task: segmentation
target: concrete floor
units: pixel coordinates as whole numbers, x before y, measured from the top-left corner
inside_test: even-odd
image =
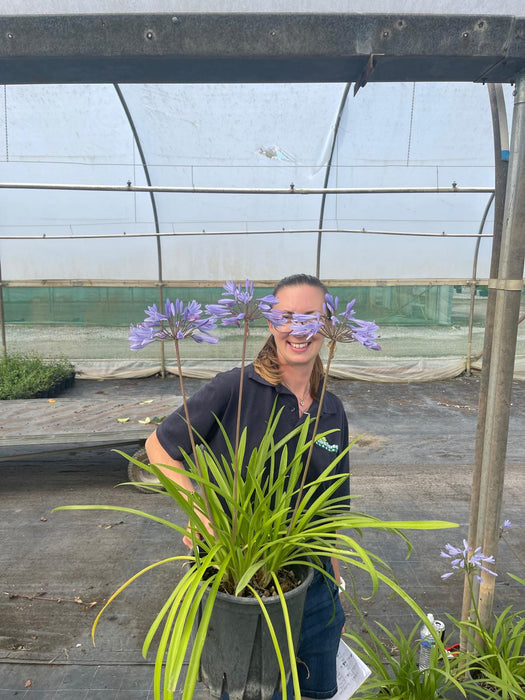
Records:
[[[1,463],[0,542],[0,699],[17,697],[32,700],[127,700],[152,698],[152,659],[143,660],[140,651],[143,638],[179,570],[177,565],[153,572],[134,583],[105,613],[98,628],[96,648],[90,641],[90,626],[102,603],[126,578],[167,553],[182,553],[183,545],[165,528],[132,515],[108,511],[50,513],[55,506],[70,504],[110,504],[143,509],[181,522],[181,516],[165,497],[142,494],[130,487],[114,488],[126,478],[126,459],[108,449],[25,458]],[[446,564],[438,555],[446,542],[460,543],[467,531],[479,379],[462,377],[453,380],[423,384],[395,385],[340,381],[330,383],[346,405],[352,435],[362,435],[352,452],[352,493],[359,496],[356,508],[385,519],[444,519],[459,523],[459,530],[414,532],[409,536],[415,550],[407,561],[405,548],[393,537],[369,531],[363,542],[392,566],[401,584],[424,609],[443,619],[447,613],[460,614],[462,582],[458,576],[442,582]],[[523,506],[525,489],[525,382],[514,383],[502,517],[514,523],[507,538],[521,559],[525,560],[525,510]],[[173,379],[150,379],[98,382],[78,381],[66,396],[96,400],[104,396],[147,399],[168,396],[177,390]],[[523,568],[503,541],[498,554],[495,613],[510,604],[525,608],[524,589],[507,576],[507,571],[523,576]],[[373,599],[360,603],[369,624],[377,620],[391,629],[396,622],[408,631],[415,620],[404,604],[381,591]],[[354,577],[359,597],[365,597],[371,588],[362,576]],[[348,625],[358,625],[347,603]],[[190,379],[187,390],[193,391],[200,383]],[[208,697],[200,687],[195,700]]]

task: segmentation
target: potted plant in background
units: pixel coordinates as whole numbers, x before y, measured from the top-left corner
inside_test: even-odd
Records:
[[[473,576],[482,583],[482,574],[497,577],[497,573],[486,565],[494,563],[494,556],[486,557],[478,546],[474,551],[464,539],[462,548],[447,544],[442,556],[451,560],[452,571],[443,574],[442,579],[448,579],[457,570],[463,571],[467,581],[472,605],[470,619],[460,620],[449,614],[448,618],[463,636],[470,642],[468,650],[461,650],[460,657],[461,665],[464,671],[462,685],[474,698],[503,698],[507,700],[523,700],[525,696],[525,610],[512,611],[512,606],[508,606],[498,616],[494,616],[493,626],[489,627],[483,624],[480,617],[472,583]],[[506,520],[500,530],[502,537],[511,527],[510,521]],[[525,584],[522,579],[512,576],[518,582]]]
[[[217,626],[214,616],[223,604],[234,604],[236,611],[224,627],[238,635],[240,610],[249,604],[258,616],[256,642],[269,641],[271,654],[265,653],[265,664],[271,659],[273,666],[254,678],[255,668],[241,670],[239,684],[247,680],[247,687],[238,686],[235,673],[238,660],[233,658],[226,673],[230,699],[271,698],[280,677],[285,699],[288,668],[294,679],[294,698],[300,698],[294,650],[300,628],[302,604],[294,586],[304,581],[307,568],[320,569],[320,557],[335,557],[347,567],[356,567],[369,573],[374,591],[382,580],[424,620],[424,613],[387,572],[387,568],[379,557],[361,546],[358,537],[364,527],[393,531],[408,541],[402,530],[452,527],[456,524],[440,521],[384,521],[343,507],[335,492],[346,476],[336,475],[335,468],[346,452],[338,454],[320,478],[308,483],[305,478],[314,442],[334,431],[317,434],[318,419],[307,418],[304,423],[282,439],[274,439],[280,413],[273,413],[258,447],[250,454],[245,454],[246,432],[240,425],[241,383],[237,427],[233,441],[226,437],[228,454],[215,455],[193,430],[187,408],[179,346],[181,341],[190,337],[197,342],[218,342],[211,334],[219,319],[223,325],[236,325],[243,329],[242,369],[244,365],[250,324],[262,317],[277,325],[283,322],[280,313],[273,308],[278,301],[271,295],[256,299],[251,281],[243,285],[228,282],[218,304],[207,306],[207,316],[197,302],[166,301],[164,312],[149,306],[145,321],[130,330],[131,347],[136,350],[154,341],[171,339],[174,343],[182,397],[193,454],[184,454],[186,470],[198,487],[189,493],[164,475],[156,466],[134,460],[137,465],[155,475],[160,484],[148,487],[169,497],[187,514],[194,550],[186,555],[170,556],[151,564],[123,584],[106,603],[93,624],[93,633],[106,606],[139,576],[156,567],[176,560],[188,564],[185,573],[169,594],[144,640],[143,653],[147,653],[157,632],[159,636],[154,675],[155,698],[170,698],[179,682],[187,652],[191,652],[183,692],[184,700],[191,699],[200,670],[216,698],[222,693],[222,670],[218,681],[207,663],[220,653],[211,647]],[[338,342],[360,342],[366,347],[378,350],[376,325],[356,318],[352,302],[339,314],[337,298],[326,295],[325,315],[294,315],[297,334],[321,334],[328,339],[328,359],[318,412],[320,416],[329,368]],[[180,537],[188,532],[170,521],[135,509],[95,506],[63,506],[57,509],[90,509],[119,510],[148,518],[174,530]],[[203,527],[199,516],[204,514],[214,529],[201,540],[196,535]],[[222,635],[216,644],[230,650]],[[294,622],[289,618],[292,609],[298,614]],[[329,484],[322,492],[317,486]],[[221,663],[229,663],[223,653]]]
[[[474,550],[464,540],[462,548],[447,544],[441,556],[451,561],[452,570],[441,576],[446,581],[456,570],[463,571],[468,583],[472,601],[471,619],[459,620],[452,615],[446,615],[451,627],[445,646],[447,664],[443,662],[443,648],[432,643],[428,666],[422,667],[420,653],[423,640],[418,622],[407,636],[398,626],[393,633],[378,622],[379,634],[367,623],[356,602],[352,600],[364,635],[350,632],[345,635],[372,672],[360,688],[358,697],[363,700],[372,700],[376,698],[394,698],[406,700],[430,700],[437,698],[452,700],[477,698],[484,700],[503,698],[507,700],[522,700],[525,696],[525,610],[513,613],[510,605],[494,619],[493,624],[489,629],[481,623],[473,591],[472,578],[481,579],[481,574],[498,575],[486,565],[494,563],[494,558],[485,556],[479,547]],[[461,649],[456,641],[461,633],[470,641],[469,650]],[[512,526],[507,519],[500,529],[502,537]],[[525,580],[509,573],[513,579],[524,585]]]
[[[349,633],[345,634],[354,649],[371,670],[371,675],[364,682],[359,690],[358,698],[367,700],[395,698],[399,700],[433,700],[439,698],[446,700],[465,696],[460,679],[461,671],[459,659],[453,656],[444,668],[440,662],[442,650],[436,643],[431,646],[429,668],[421,668],[419,663],[421,622],[416,623],[407,636],[398,625],[393,633],[377,621],[379,632],[375,631],[358,612],[361,630],[366,634]],[[453,695],[453,691],[458,691],[459,695]]]
[[[73,365],[65,358],[46,360],[36,353],[27,355],[13,353],[4,355],[0,360],[0,400],[8,400],[38,398],[49,398],[54,397],[73,384],[75,373]]]

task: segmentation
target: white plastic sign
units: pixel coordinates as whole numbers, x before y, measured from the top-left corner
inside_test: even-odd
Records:
[[[357,690],[371,673],[371,671],[357,655],[341,640],[339,646],[337,657],[337,677],[338,691],[332,700],[348,700]]]

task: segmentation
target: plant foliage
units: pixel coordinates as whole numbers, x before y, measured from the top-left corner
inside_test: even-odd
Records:
[[[375,622],[383,634],[384,639],[369,626],[361,616],[362,627],[367,634],[348,633],[344,635],[349,639],[353,647],[372,672],[360,688],[359,698],[389,698],[397,700],[432,700],[436,698],[447,699],[447,695],[455,688],[461,690],[461,685],[458,680],[461,670],[458,659],[451,659],[443,668],[439,661],[444,649],[441,644],[434,645],[431,650],[430,666],[426,669],[419,669],[418,663],[420,644],[419,634],[420,622],[415,625],[407,637],[398,625],[393,633],[380,623]]]
[[[497,697],[507,700],[523,700],[525,696],[525,610],[512,613],[512,606],[508,606],[500,615],[495,617],[493,626],[488,629],[476,620],[453,621],[462,630],[470,642],[472,650],[464,653],[464,662],[471,678],[465,680],[463,684],[473,695],[480,698]]]
[[[7,354],[0,359],[0,400],[21,399],[32,398],[57,386],[74,375],[74,367],[67,359],[63,358],[51,360],[46,360],[37,354],[24,355],[20,354]]]
[[[124,455],[157,477],[160,485],[148,487],[173,499],[188,517],[194,544],[194,554],[167,558],[148,567],[131,578],[118,589],[98,615],[93,626],[93,634],[104,610],[111,601],[139,576],[157,566],[176,560],[188,562],[190,566],[169,596],[156,618],[145,640],[143,652],[146,656],[156,632],[160,632],[155,668],[155,698],[170,698],[180,679],[184,659],[190,646],[192,629],[198,625],[183,692],[183,700],[190,700],[197,680],[200,656],[213,603],[219,588],[235,595],[251,595],[261,600],[265,590],[272,586],[276,595],[283,595],[277,576],[278,571],[294,565],[308,565],[321,569],[320,557],[336,557],[347,566],[354,566],[370,574],[374,590],[382,580],[424,620],[426,615],[385,571],[387,567],[381,559],[360,544],[359,536],[364,527],[392,531],[408,541],[401,530],[452,527],[456,524],[440,521],[401,521],[387,522],[362,513],[345,511],[335,493],[344,476],[332,473],[344,454],[340,454],[319,478],[303,486],[302,498],[294,517],[293,504],[300,489],[305,457],[312,441],[307,438],[309,421],[281,440],[273,440],[280,414],[271,417],[259,447],[245,457],[246,429],[241,433],[238,456],[247,464],[247,469],[239,476],[235,493],[232,464],[234,448],[228,440],[229,455],[217,456],[197,445],[196,460],[185,454],[186,470],[200,488],[190,492],[177,485],[156,466],[145,464]],[[138,510],[107,506],[64,506],[55,510],[76,509],[119,510],[149,518],[184,535],[185,529],[162,518]],[[201,540],[196,537],[202,526],[199,516],[205,509],[205,492],[216,529]],[[199,624],[199,606],[206,589],[211,589]],[[231,513],[235,506],[238,515],[235,533]],[[288,442],[296,438],[295,451],[288,451]],[[277,657],[282,665],[282,650],[276,648]],[[165,661],[164,680],[161,669]],[[292,674],[297,675],[292,661]],[[301,696],[297,685],[296,698]]]
[[[166,301],[163,313],[154,305],[148,308],[144,322],[130,329],[131,348],[137,350],[152,342],[170,338],[174,342],[184,410],[192,452],[184,454],[186,469],[165,465],[175,475],[188,473],[196,487],[190,491],[166,476],[157,465],[147,465],[124,454],[125,458],[155,475],[160,483],[148,487],[171,498],[187,516],[194,554],[167,558],[148,566],[122,585],[95,618],[93,634],[103,611],[112,600],[142,574],[165,563],[177,560],[189,563],[189,567],[170,593],[147,635],[142,651],[146,654],[158,632],[160,636],[156,653],[154,685],[156,699],[172,700],[188,649],[192,649],[183,692],[183,700],[192,699],[209,622],[219,588],[234,596],[252,595],[259,603],[273,640],[283,686],[283,700],[287,700],[283,655],[264,607],[263,596],[276,594],[281,602],[296,699],[301,698],[286,602],[278,575],[282,570],[296,566],[310,566],[323,571],[321,557],[336,558],[348,566],[356,567],[370,574],[374,592],[382,580],[424,620],[423,612],[387,573],[385,563],[357,541],[364,527],[391,531],[408,541],[402,530],[453,527],[457,524],[440,521],[404,521],[388,522],[348,509],[347,499],[335,495],[348,474],[337,474],[336,466],[345,457],[350,446],[335,457],[331,465],[314,481],[306,482],[314,442],[334,431],[317,434],[329,367],[338,342],[359,342],[371,349],[378,349],[376,323],[356,320],[352,301],[343,313],[337,314],[338,300],[326,294],[323,314],[293,314],[290,320],[274,307],[279,300],[271,295],[255,300],[253,283],[248,280],[244,286],[227,281],[220,303],[207,306],[207,318],[197,302]],[[276,327],[290,323],[290,334],[308,338],[319,333],[328,339],[329,355],[316,418],[306,417],[302,424],[279,441],[275,436],[280,414],[272,412],[258,447],[246,455],[247,428],[240,429],[244,368],[249,324],[262,316]],[[218,421],[227,446],[225,454],[213,454],[204,437],[193,432],[182,377],[179,342],[189,337],[198,342],[218,342],[210,333],[219,319],[224,326],[233,325],[243,329],[237,424],[233,440]],[[137,510],[108,506],[64,506],[58,509],[102,509],[134,513],[153,520],[185,536],[187,530],[162,518]],[[205,520],[211,524],[213,533],[202,528]]]

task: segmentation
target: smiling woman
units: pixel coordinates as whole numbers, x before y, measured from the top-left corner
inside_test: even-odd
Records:
[[[284,280],[272,294],[256,299],[253,282],[226,282],[220,302],[206,307],[207,317],[198,302],[167,302],[163,313],[150,306],[145,321],[130,330],[130,342],[138,348],[169,337],[175,344],[183,406],[165,419],[147,442],[148,464],[131,459],[158,478],[160,486],[150,485],[151,491],[165,491],[189,518],[186,527],[139,510],[109,506],[65,506],[60,509],[105,509],[132,512],[152,519],[178,532],[192,552],[162,559],[139,571],[112,595],[95,620],[93,634],[102,613],[117,595],[146,571],[173,561],[188,562],[189,568],[170,594],[146,636],[142,652],[146,656],[158,630],[164,630],[157,645],[154,679],[155,698],[170,698],[178,685],[187,651],[192,647],[184,683],[183,700],[191,700],[199,672],[215,696],[239,700],[277,700],[286,696],[331,697],[337,692],[336,658],[344,617],[338,594],[343,589],[336,564],[340,561],[364,570],[371,576],[374,591],[382,580],[425,621],[426,615],[398,584],[375,565],[383,563],[347,533],[368,527],[392,531],[406,539],[400,530],[451,527],[440,521],[385,521],[349,510],[348,426],[341,400],[326,390],[326,377],[337,343],[357,340],[368,348],[378,349],[375,324],[355,319],[352,301],[343,313],[337,313],[337,299],[326,293],[320,310],[323,288],[319,280],[299,275]],[[187,400],[181,369],[179,341],[190,337],[199,342],[213,342],[215,337],[206,335],[218,321],[244,330],[240,367],[217,377]],[[256,364],[245,366],[246,344],[251,322],[264,318],[271,323],[272,334]],[[245,643],[238,607],[248,598],[257,599],[257,635]],[[304,359],[291,362],[278,353],[273,331],[288,324],[286,352]],[[286,596],[303,589],[298,617],[292,617]],[[224,594],[228,599],[228,621],[220,625],[215,615]],[[329,339],[326,374],[315,349],[321,346],[323,337]],[[215,642],[214,629],[228,630],[228,641]],[[236,646],[248,652],[246,663],[239,663]],[[280,603],[271,614],[268,604],[272,599]],[[214,672],[206,663],[212,658]],[[295,392],[306,383],[300,396]]]
[[[304,334],[300,334],[300,330],[294,330],[292,320],[284,325],[274,326],[269,322],[270,331],[274,339],[282,379],[292,392],[299,395],[309,389],[309,382],[313,366],[325,339],[317,334],[312,335],[305,325]],[[309,276],[298,275],[281,281],[274,292],[279,302],[275,308],[282,311],[286,316],[295,314],[308,315],[322,314],[327,289],[318,280]],[[299,280],[291,284],[287,280]],[[301,282],[304,278],[307,282]]]
[[[189,419],[194,430],[215,454],[227,454],[226,436],[233,437],[238,416],[239,396],[242,392],[241,424],[248,427],[245,453],[249,455],[260,442],[273,410],[281,413],[275,437],[276,442],[308,420],[317,418],[323,371],[319,353],[325,339],[312,324],[326,312],[325,302],[326,287],[315,277],[299,274],[282,279],[274,290],[272,302],[274,317],[267,316],[270,336],[254,364],[244,370],[243,383],[239,381],[242,370],[236,369],[218,376],[188,400]],[[339,581],[338,567],[327,557],[322,557],[323,572],[317,571],[307,593],[302,628],[297,656],[302,662],[298,667],[301,692],[311,697],[331,697],[337,691],[336,670],[336,656],[344,620],[344,615],[334,580]],[[330,449],[326,449],[326,440],[317,442],[306,469],[308,484],[319,478],[333,460],[335,451],[344,455],[335,469],[338,476],[349,475],[348,455],[344,453],[348,446],[348,425],[343,407],[336,395],[326,392],[316,432],[330,431]],[[181,469],[184,452],[190,452],[186,425],[181,412],[175,412],[162,423],[146,444],[150,462],[175,467]],[[341,481],[336,494],[342,510],[348,509],[349,480],[348,476]],[[165,475],[174,480],[183,478],[185,488],[189,487],[187,478],[166,468]],[[213,529],[209,519],[203,516],[202,538]],[[240,323],[242,314],[232,314],[231,318]],[[241,475],[246,476],[246,465],[241,465]],[[333,482],[327,481],[322,488],[327,488]],[[286,449],[293,451],[293,447],[289,442]],[[208,310],[217,311],[215,304]],[[224,300],[218,311],[225,308]],[[188,536],[187,545],[193,544]]]

